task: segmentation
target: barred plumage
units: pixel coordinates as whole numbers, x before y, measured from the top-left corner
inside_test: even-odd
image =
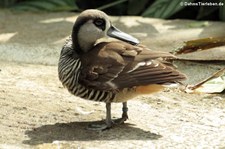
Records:
[[[59,78],[63,85],[64,86],[74,95],[82,98],[95,101],[108,102],[112,101],[115,96],[115,94],[111,92],[107,91],[109,92],[104,91],[91,89],[84,86],[80,84],[78,79],[80,74],[81,62],[79,58],[77,57],[75,52],[72,48],[71,38],[70,37],[62,49],[61,53],[58,66],[58,73]]]

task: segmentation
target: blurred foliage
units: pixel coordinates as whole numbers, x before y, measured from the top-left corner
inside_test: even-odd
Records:
[[[99,0],[0,0],[0,6],[17,10],[34,11],[70,11],[79,12],[89,8],[103,10],[107,13],[111,15],[137,15],[147,17],[151,17],[169,19],[180,18],[185,19],[208,20],[220,20],[225,21],[225,0],[173,0],[175,1],[167,0],[108,0],[103,0],[105,1]],[[181,4],[194,2],[198,3],[199,2],[206,3],[204,2],[219,3],[224,5],[222,6],[185,6]]]
[[[3,0],[3,2],[0,2],[0,4],[2,3],[4,7],[9,7],[16,10],[21,10],[34,11],[38,11],[42,10],[47,11],[71,11],[78,10],[78,8],[74,0]]]
[[[184,8],[181,6],[181,2],[183,1],[177,1],[177,0],[172,2],[168,0],[158,0],[158,1],[156,0],[153,4],[148,7],[142,14],[144,16],[149,16],[159,18],[167,18],[174,14],[180,10]],[[193,0],[185,0],[185,2],[193,2]]]

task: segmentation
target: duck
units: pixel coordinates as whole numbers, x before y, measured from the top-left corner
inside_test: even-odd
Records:
[[[102,11],[94,9],[88,9],[79,14],[73,26],[71,35],[68,38],[62,48],[58,64],[58,73],[59,79],[64,87],[72,94],[83,99],[98,102],[104,102],[106,106],[106,119],[100,124],[92,124],[87,127],[93,130],[105,130],[124,123],[128,118],[128,108],[127,101],[133,99],[138,96],[149,94],[161,91],[170,84],[177,84],[186,79],[186,75],[177,70],[171,61],[177,58],[173,54],[166,52],[152,50],[141,44],[138,39],[120,30],[113,25],[108,15]],[[111,103],[122,103],[122,117],[117,119],[112,119],[111,114]]]

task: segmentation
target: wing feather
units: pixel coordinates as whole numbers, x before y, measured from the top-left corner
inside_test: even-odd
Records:
[[[82,54],[81,61],[82,65],[81,74],[79,78],[80,83],[88,87],[97,89],[102,90],[109,90],[109,91],[132,87],[135,86],[140,86],[152,84],[160,84],[176,82],[180,81],[186,78],[186,76],[178,71],[173,67],[172,63],[165,60],[168,59],[173,59],[176,57],[170,53],[154,51],[150,50],[143,46],[134,46],[124,42],[119,41],[107,43],[105,42],[97,45],[91,50],[83,55]]]

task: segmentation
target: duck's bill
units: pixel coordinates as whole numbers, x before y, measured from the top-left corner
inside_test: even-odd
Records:
[[[132,36],[128,34],[121,31],[115,27],[113,26],[111,26],[107,33],[108,36],[118,39],[123,41],[128,42],[134,45],[135,45],[139,44],[139,40]]]

